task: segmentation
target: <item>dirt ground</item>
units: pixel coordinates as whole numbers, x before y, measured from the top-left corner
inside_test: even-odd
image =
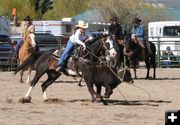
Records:
[[[62,76],[53,84],[47,90],[49,98],[54,99],[54,101],[50,102],[43,102],[41,88],[40,86],[42,82],[46,77],[45,75],[37,85],[32,92],[32,103],[27,103],[25,104],[19,103],[19,99],[24,96],[27,90],[29,85],[25,84],[19,83],[19,74],[15,75],[11,72],[0,72],[0,125],[136,125],[164,125],[165,119],[165,110],[180,109],[180,69],[175,69],[166,68],[162,69],[157,69],[157,80],[146,80],[142,79],[145,75],[146,72],[145,69],[138,69],[137,74],[139,78],[134,83],[135,87],[125,83],[120,84],[115,90],[113,94],[110,98],[107,107],[101,103],[91,104],[91,99],[86,86],[81,88],[77,86],[78,80],[71,77]],[[136,87],[136,86],[141,87],[141,89]]]

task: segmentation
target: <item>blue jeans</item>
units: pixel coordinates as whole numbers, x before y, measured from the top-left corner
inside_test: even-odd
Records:
[[[24,41],[23,40],[22,38],[18,40],[15,50],[15,54],[18,55],[19,50]]]
[[[72,43],[70,39],[68,41],[65,49],[58,62],[58,66],[62,66],[64,62],[65,64],[65,61],[69,61],[68,60],[72,54],[73,50],[74,52],[74,47],[75,47],[74,43]]]

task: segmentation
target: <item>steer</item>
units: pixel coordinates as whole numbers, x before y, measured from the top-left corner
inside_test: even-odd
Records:
[[[95,96],[93,95],[96,95],[96,97],[100,97],[102,100],[103,102],[103,99],[101,95],[101,88],[103,85],[106,89],[106,92],[104,96],[105,98],[109,98],[112,93],[113,93],[113,89],[115,88],[123,81],[131,83],[133,83],[133,79],[132,78],[129,70],[127,70],[121,71],[118,75],[118,71],[115,68],[107,66],[108,65],[98,65],[93,63],[93,64],[88,60],[86,60],[82,58],[75,58],[74,61],[75,65],[80,69],[83,74],[83,77],[87,85],[88,89],[89,92],[92,98],[92,102],[95,102],[96,100]],[[94,84],[97,88],[97,92],[94,91],[93,86]],[[121,76],[121,78],[117,77],[120,76]]]

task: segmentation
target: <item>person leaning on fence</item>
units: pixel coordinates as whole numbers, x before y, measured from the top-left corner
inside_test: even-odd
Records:
[[[85,21],[80,20],[76,26],[77,27],[73,34],[70,37],[67,43],[66,47],[64,51],[59,59],[57,69],[56,67],[56,71],[61,72],[62,72],[66,75],[68,75],[67,70],[66,72],[67,64],[68,60],[72,54],[74,50],[75,45],[78,44],[82,46],[83,46],[84,49],[86,49],[86,46],[84,42],[83,41],[87,40],[85,41],[91,40],[93,39],[92,34],[87,30],[88,26],[88,23],[85,23]]]
[[[134,18],[133,21],[133,26],[131,30],[131,34],[134,34],[135,35],[139,45],[140,45],[142,49],[141,53],[142,51],[142,57],[144,60],[145,54],[145,42],[144,38],[145,32],[144,27],[141,23],[141,19],[137,18]]]
[[[163,58],[162,59],[164,60],[164,64],[167,65],[171,65],[173,59],[174,60],[175,60],[174,55],[169,45],[168,47],[167,45],[166,49],[167,50],[162,52]]]
[[[21,47],[25,39],[25,35],[27,31],[28,32],[35,33],[35,27],[32,23],[32,18],[30,16],[26,16],[21,23],[21,28],[20,26],[21,30],[21,38],[17,43],[16,47],[15,48],[15,52],[13,58],[16,59],[17,59],[20,47]]]

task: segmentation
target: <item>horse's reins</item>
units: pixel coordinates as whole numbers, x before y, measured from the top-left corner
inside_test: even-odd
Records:
[[[98,56],[97,56],[89,50],[87,48],[85,49],[88,53],[87,52],[86,57],[89,53],[90,54],[99,60],[100,60]],[[100,43],[103,44],[105,42],[103,41]],[[87,42],[86,40],[85,43]]]

